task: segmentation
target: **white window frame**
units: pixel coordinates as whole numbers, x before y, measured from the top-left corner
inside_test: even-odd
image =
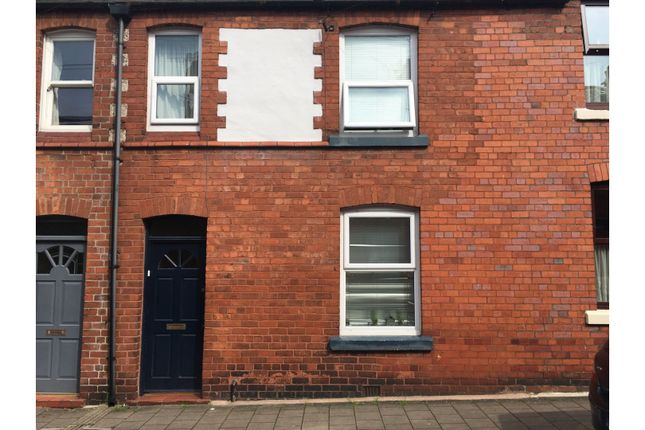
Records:
[[[147,103],[148,107],[147,126],[147,131],[199,131],[200,100],[201,92],[201,81],[202,69],[201,65],[202,59],[202,39],[200,30],[173,28],[169,29],[158,30],[149,32],[148,39],[148,98]],[[155,55],[155,42],[157,36],[168,36],[181,35],[198,36],[198,76],[165,76],[157,77],[154,75]],[[194,103],[193,118],[169,119],[156,119],[157,84],[194,84]]]
[[[96,59],[96,38],[94,32],[85,30],[61,30],[48,33],[44,36],[43,51],[40,104],[39,121],[39,131],[52,132],[92,132],[92,125],[56,125],[52,124],[54,96],[53,88],[94,88],[94,82]],[[92,62],[92,80],[64,80],[53,81],[51,78],[53,62],[54,46],[55,41],[93,41]]]
[[[419,223],[418,212],[413,210],[404,210],[382,207],[370,207],[361,209],[347,210],[341,213],[341,236],[340,302],[340,322],[339,331],[341,336],[419,336],[421,332],[421,324],[419,252]],[[346,326],[346,273],[351,272],[393,272],[409,272],[414,274],[414,294],[415,326]],[[410,223],[410,263],[350,263],[349,256],[350,219],[355,217],[362,218],[407,218]]]
[[[369,130],[377,131],[382,130],[392,131],[401,130],[416,132],[418,122],[416,109],[418,97],[417,82],[417,35],[415,31],[401,28],[386,26],[367,26],[342,31],[340,35],[339,57],[340,97],[340,109],[342,122],[340,126],[341,132],[357,132]],[[344,80],[345,36],[371,36],[375,37],[392,36],[408,36],[410,40],[410,80],[371,81],[361,81],[351,80]],[[407,87],[409,92],[410,114],[410,122],[400,122],[394,121],[386,123],[350,123],[349,118],[349,109],[345,107],[350,87],[368,87],[372,88],[389,87]]]

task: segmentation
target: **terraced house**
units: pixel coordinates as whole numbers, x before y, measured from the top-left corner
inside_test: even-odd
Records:
[[[608,333],[608,105],[609,79],[608,2],[568,0],[314,0],[160,0],[117,2],[94,0],[36,0],[37,16],[37,244],[37,387],[40,403],[159,402],[172,397],[194,402],[233,398],[287,398],[499,392],[505,390],[586,390],[593,355]]]

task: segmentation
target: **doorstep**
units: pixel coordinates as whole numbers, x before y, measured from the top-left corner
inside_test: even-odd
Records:
[[[127,402],[128,405],[136,406],[155,405],[166,404],[164,405],[177,404],[206,404],[210,402],[209,399],[202,398],[199,393],[191,392],[163,392],[161,393],[149,393],[141,396],[136,399]]]
[[[37,393],[36,396],[36,407],[55,408],[80,408],[85,406],[86,401],[77,394],[67,394]]]

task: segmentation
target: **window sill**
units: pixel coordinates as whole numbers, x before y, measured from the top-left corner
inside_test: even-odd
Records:
[[[179,124],[148,124],[146,131],[154,133],[175,132],[179,132],[198,133],[200,130],[200,126],[197,124],[187,124],[183,125]]]
[[[609,110],[603,110],[583,108],[577,108],[574,112],[574,119],[578,121],[609,121]]]
[[[409,136],[391,136],[365,135],[357,136],[346,134],[334,135],[329,136],[329,146],[332,147],[427,147],[429,144],[429,139],[427,135]]]
[[[585,311],[585,321],[587,325],[609,325],[609,309],[599,309],[597,310],[591,310]]]
[[[41,133],[50,133],[54,134],[63,133],[79,133],[88,134],[92,132],[92,125],[83,125],[81,126],[62,126],[58,127],[54,126],[42,127],[38,130],[40,134]]]
[[[432,351],[433,342],[432,337],[428,336],[334,336],[329,338],[328,347],[330,351],[337,352],[386,352],[390,351],[395,352],[427,352]]]

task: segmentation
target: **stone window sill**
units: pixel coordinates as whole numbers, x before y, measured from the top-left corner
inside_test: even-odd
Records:
[[[337,352],[427,352],[432,351],[433,342],[432,337],[428,336],[334,336],[329,338],[328,347],[330,351]]]
[[[601,110],[582,108],[577,108],[574,112],[574,116],[575,120],[580,121],[609,121],[609,110]]]
[[[600,309],[598,310],[591,310],[585,311],[585,320],[586,324],[591,325],[609,325],[609,309]]]

